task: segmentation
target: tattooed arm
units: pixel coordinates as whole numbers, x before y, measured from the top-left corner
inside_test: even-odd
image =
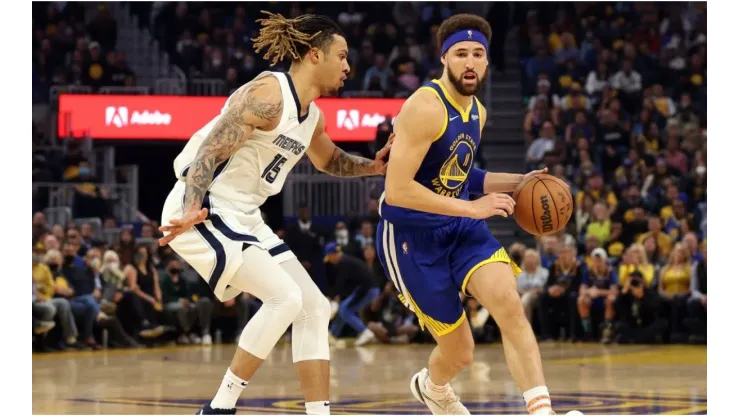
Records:
[[[283,104],[279,81],[274,77],[265,77],[254,82],[237,93],[230,101],[227,109],[202,143],[188,171],[184,196],[184,211],[182,219],[172,219],[169,224],[161,226],[159,230],[166,234],[159,242],[163,247],[180,234],[206,219],[208,212],[201,208],[206,193],[213,180],[215,169],[231,157],[244,143],[255,129],[272,130],[277,126],[282,115]]]
[[[386,163],[383,159],[386,157],[390,149],[388,145],[379,151],[374,160],[348,154],[334,144],[325,132],[325,119],[322,111],[313,136],[311,144],[307,150],[307,154],[315,167],[319,170],[332,176],[345,177],[355,177],[362,176],[381,175],[385,173]]]
[[[231,101],[228,108],[201,145],[187,175],[186,186],[184,201],[185,210],[196,210],[200,209],[205,194],[213,179],[214,172],[217,166],[230,158],[243,144],[255,129],[271,130],[277,125],[282,114],[282,101],[280,89],[277,79],[273,77],[269,77],[258,80],[248,87],[241,90]]]

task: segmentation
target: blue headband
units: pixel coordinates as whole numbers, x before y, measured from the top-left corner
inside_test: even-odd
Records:
[[[457,43],[465,41],[473,41],[482,44],[488,52],[488,42],[486,36],[480,32],[476,30],[466,29],[468,30],[461,30],[450,35],[443,43],[441,53],[443,56],[447,51],[447,50]]]

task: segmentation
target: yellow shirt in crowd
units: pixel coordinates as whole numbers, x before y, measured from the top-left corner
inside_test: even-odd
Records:
[[[41,263],[33,265],[32,272],[33,278],[40,296],[40,301],[48,300],[54,296],[55,290],[54,280],[51,272],[49,268],[46,264]]]
[[[636,266],[632,264],[623,264],[619,266],[619,285],[622,286],[626,285],[630,274],[636,270],[642,273],[646,287],[650,287],[654,279],[655,271],[654,266],[650,264],[644,265]]]
[[[674,267],[666,266],[661,285],[664,292],[670,294],[680,294],[688,292],[690,288],[691,272],[691,265],[686,265],[684,266]]]
[[[673,246],[674,240],[671,236],[663,232],[660,232],[655,236],[659,252],[664,257],[669,255],[671,250]],[[652,234],[649,232],[640,235],[637,239],[637,243],[643,244],[646,238]]]

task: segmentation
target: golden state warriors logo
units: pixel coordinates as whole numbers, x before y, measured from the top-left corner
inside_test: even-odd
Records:
[[[438,177],[433,179],[432,183],[435,192],[441,195],[452,197],[458,197],[462,191],[462,186],[465,182],[468,174],[472,168],[476,145],[474,140],[470,135],[464,134],[460,134],[449,147],[451,153],[440,169]]]

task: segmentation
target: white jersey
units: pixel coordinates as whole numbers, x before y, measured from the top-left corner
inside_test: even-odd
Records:
[[[276,128],[270,131],[255,130],[231,158],[216,168],[212,183],[204,199],[203,206],[209,210],[209,217],[205,222],[178,236],[169,245],[185,260],[209,283],[215,294],[222,302],[233,297],[240,292],[227,284],[242,262],[241,252],[246,244],[255,245],[269,251],[279,263],[295,257],[284,242],[263,222],[260,207],[268,197],[280,192],[290,171],[303,156],[310,143],[320,116],[319,110],[313,102],[309,106],[308,113],[300,118],[300,105],[290,77],[286,73],[265,71],[240,88],[246,88],[256,80],[269,76],[277,77],[280,85],[283,105],[282,116]],[[181,218],[184,210],[183,203],[188,168],[193,162],[202,143],[223,115],[229,104],[230,96],[220,114],[193,135],[174,162],[174,171],[178,180],[165,203],[162,216],[162,224],[168,224],[171,219]]]
[[[255,130],[242,147],[226,162],[217,168],[209,191],[212,198],[212,209],[249,213],[258,210],[268,197],[280,192],[290,171],[303,156],[310,143],[316,126],[319,120],[319,110],[313,102],[310,104],[308,114],[300,120],[300,109],[292,82],[285,73],[265,71],[239,89],[246,88],[258,79],[268,76],[275,76],[279,81],[282,95],[283,107],[282,116],[276,128],[270,131]],[[202,143],[228,107],[228,98],[220,114],[195,133],[175,160],[174,165],[175,174],[181,179],[186,177],[187,169],[193,161]]]

